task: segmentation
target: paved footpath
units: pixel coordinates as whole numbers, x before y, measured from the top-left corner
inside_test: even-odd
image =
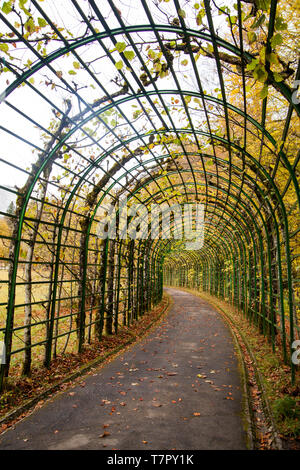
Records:
[[[246,449],[245,434],[242,424],[242,397],[240,379],[232,338],[228,328],[216,310],[203,300],[191,294],[171,288],[166,290],[172,297],[174,302],[169,313],[158,326],[145,338],[127,350],[111,362],[82,379],[86,385],[78,385],[56,396],[17,425],[0,436],[0,449],[91,449],[116,450],[148,449],[163,450],[224,449]]]

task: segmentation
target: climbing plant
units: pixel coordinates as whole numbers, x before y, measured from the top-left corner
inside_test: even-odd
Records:
[[[6,348],[6,363],[1,365],[1,387],[10,374],[31,375],[32,365],[50,367],[52,358],[67,352],[82,352],[86,345],[129,326],[162,299],[162,283],[201,289],[232,302],[282,353],[294,379],[298,368],[291,360],[295,339],[299,339],[299,113],[299,7],[296,2],[269,0],[218,1],[140,0],[126,4],[118,0],[71,0],[52,2],[48,0],[9,0],[0,2],[1,105],[2,115],[1,195],[0,244],[1,267],[0,332]],[[164,205],[202,203],[205,215],[204,246],[196,251],[186,250],[185,242],[174,240],[176,225],[173,218],[170,240],[164,237],[152,238],[150,227],[145,238],[133,240],[129,237],[99,238],[99,227],[103,222],[101,211],[108,203],[118,211],[125,197],[129,206],[142,203],[150,213],[152,204]]]

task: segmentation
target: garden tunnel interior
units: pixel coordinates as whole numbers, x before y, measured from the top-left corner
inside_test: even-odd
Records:
[[[254,323],[290,365],[293,381],[297,370],[291,359],[292,344],[299,336],[299,142],[297,128],[300,111],[297,89],[300,73],[295,59],[287,75],[283,58],[274,69],[274,56],[282,54],[272,40],[279,32],[287,7],[284,1],[237,1],[235,5],[205,0],[199,4],[180,0],[161,2],[140,0],[126,5],[120,1],[64,1],[64,23],[54,2],[32,0],[28,2],[3,2],[1,13],[1,134],[1,269],[0,339],[5,343],[6,363],[1,366],[1,388],[5,378],[21,373],[29,375],[33,366],[50,367],[53,357],[70,352],[81,352],[85,345],[128,326],[161,301],[164,285],[198,289],[232,303],[248,321]],[[131,204],[178,206],[201,204],[204,210],[204,244],[198,249],[186,249],[186,240],[175,240],[176,219],[171,217],[171,237],[152,238],[149,227],[144,238],[101,238],[98,231],[103,221],[101,211],[108,203],[117,209],[124,198]],[[264,60],[261,64],[246,28],[264,36]]]

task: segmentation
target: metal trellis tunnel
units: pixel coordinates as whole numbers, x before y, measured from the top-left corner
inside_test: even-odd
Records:
[[[293,381],[298,368],[292,356],[299,334],[299,121],[300,107],[297,92],[300,80],[295,31],[298,23],[296,3],[273,0],[204,0],[199,2],[179,0],[44,0],[9,0],[0,2],[1,107],[0,236],[0,340],[5,352],[1,367],[0,389],[6,379],[21,373],[29,376],[32,367],[50,367],[52,358],[64,353],[82,352],[85,345],[129,326],[162,300],[163,284],[199,289],[232,303],[271,343],[274,351],[279,350],[290,367]],[[204,211],[204,238],[202,246],[192,250],[174,236],[179,224],[171,211],[169,236],[164,236],[161,220],[156,226],[160,236],[152,237],[147,224],[147,237],[99,237],[99,226],[105,225],[102,211],[109,205],[120,215],[120,200],[132,207],[139,204],[150,210],[152,204],[167,207],[201,204]]]

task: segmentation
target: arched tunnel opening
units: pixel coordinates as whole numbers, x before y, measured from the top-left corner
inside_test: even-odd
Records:
[[[218,2],[149,1],[127,2],[104,0],[49,2],[11,0],[3,3],[0,13],[1,89],[1,230],[0,234],[1,258],[0,338],[6,355],[1,365],[1,389],[6,379],[21,374],[30,376],[32,368],[50,366],[52,359],[66,353],[80,353],[86,345],[131,325],[163,300],[163,285],[195,289],[206,292],[231,304],[271,342],[274,352],[279,350],[290,369],[293,382],[298,369],[291,359],[295,341],[299,339],[299,101],[297,94],[300,79],[293,19],[293,2],[275,1],[254,1]],[[183,209],[189,207],[194,238],[184,235]],[[151,214],[162,209],[168,213],[166,227],[161,214],[150,227]],[[201,227],[196,225],[196,207],[203,212]]]

